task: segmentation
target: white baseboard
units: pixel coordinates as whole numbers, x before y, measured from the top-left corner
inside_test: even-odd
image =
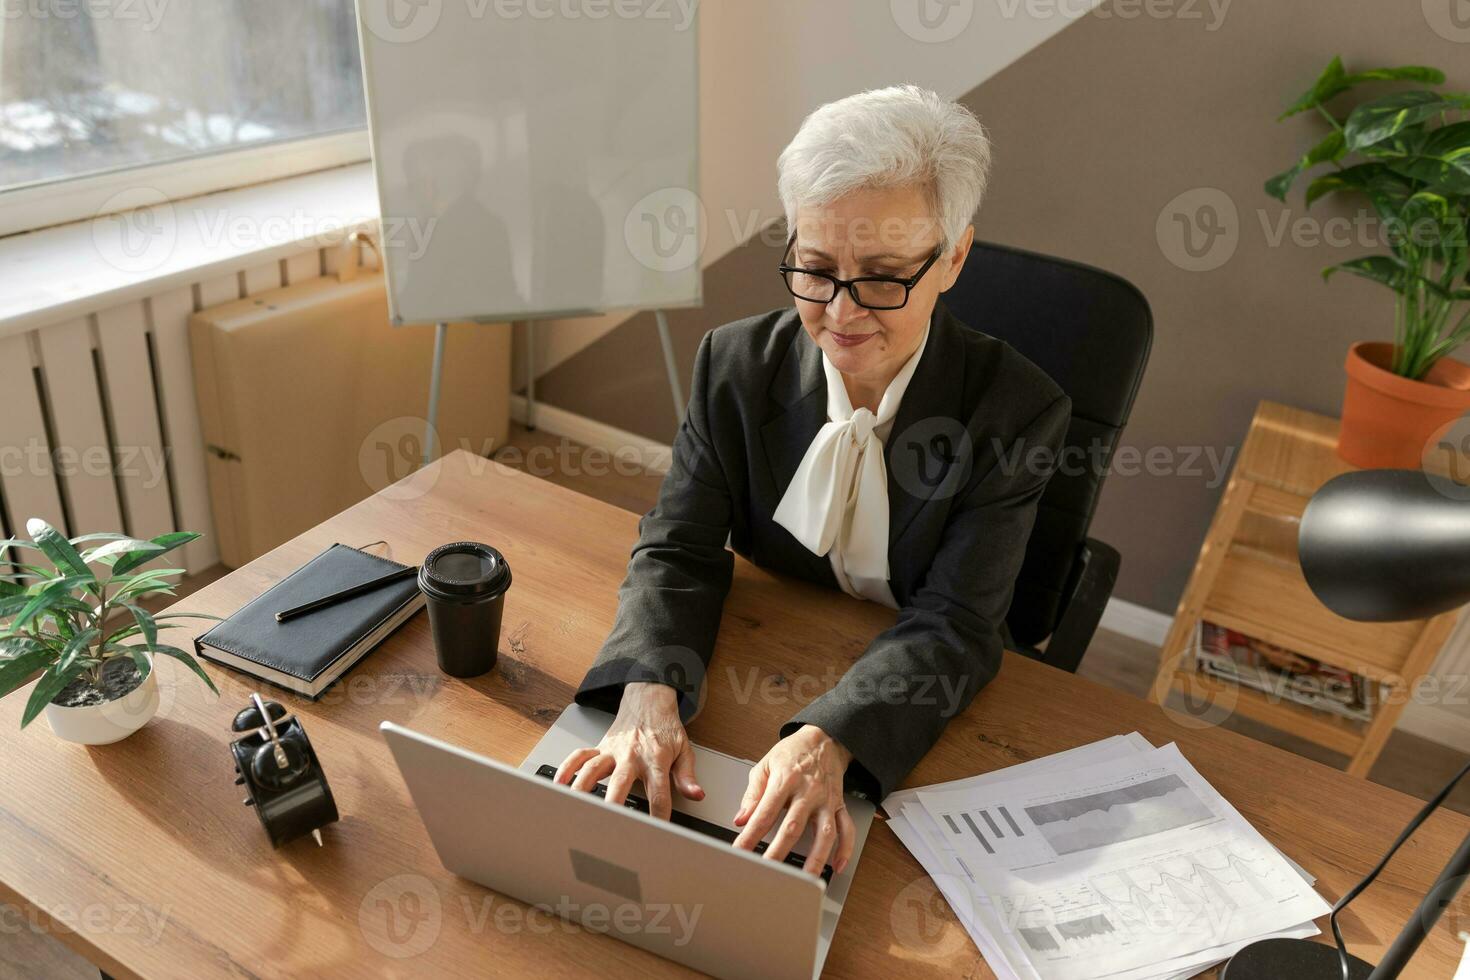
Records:
[[[1435,742],[1470,753],[1470,686],[1465,682],[1470,673],[1470,614],[1462,614],[1438,655],[1430,673],[1440,683],[1436,686],[1427,686],[1423,692],[1424,700],[1411,700],[1405,707],[1396,727]]]
[[[1446,708],[1411,703],[1406,706],[1395,727],[1401,730],[1466,753],[1470,753],[1470,721],[1464,713]]]
[[[1172,616],[1125,600],[1110,598],[1100,622],[1100,627],[1127,637],[1161,647],[1172,623]]]
[[[633,453],[647,471],[661,475],[667,473],[670,466],[672,450],[670,446],[569,411],[537,401],[535,405],[535,422],[536,428],[612,454]],[[522,424],[527,422],[527,402],[523,395],[512,394],[511,399],[511,417]]]
[[[648,471],[660,474],[668,472],[672,449],[667,445],[548,404],[537,402],[535,409],[537,428],[610,453],[634,453]],[[1397,727],[1441,744],[1470,752],[1470,720],[1464,712],[1436,705],[1411,704],[1406,707]],[[1172,622],[1172,615],[1113,597],[1105,609],[1099,627],[1161,648]],[[526,399],[520,395],[511,395],[511,416],[524,425],[526,420]],[[1455,647],[1456,637],[1452,637],[1446,648]],[[1463,629],[1470,634],[1470,620]]]

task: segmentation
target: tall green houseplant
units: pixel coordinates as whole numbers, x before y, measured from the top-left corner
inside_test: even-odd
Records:
[[[1304,112],[1315,112],[1330,125],[1330,132],[1290,167],[1265,183],[1265,192],[1284,202],[1296,179],[1310,169],[1329,164],[1333,169],[1311,180],[1304,195],[1308,206],[1325,195],[1351,192],[1367,196],[1383,226],[1391,254],[1368,256],[1333,265],[1323,271],[1324,279],[1341,270],[1381,283],[1396,293],[1393,373],[1420,381],[1436,362],[1470,340],[1470,249],[1467,245],[1467,220],[1470,216],[1470,122],[1459,117],[1470,108],[1470,94],[1417,89],[1397,92],[1362,103],[1340,119],[1327,104],[1364,83],[1404,81],[1436,86],[1445,83],[1444,73],[1432,67],[1408,66],[1349,73],[1335,56],[1314,85],[1278,117],[1278,122]]]

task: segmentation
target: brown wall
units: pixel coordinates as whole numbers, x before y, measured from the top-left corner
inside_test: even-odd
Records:
[[[995,174],[977,225],[978,237],[1084,261],[1113,271],[1136,283],[1150,300],[1156,320],[1155,352],[1124,444],[1142,452],[1163,446],[1186,473],[1115,472],[1108,481],[1093,531],[1125,555],[1118,597],[1172,613],[1221,490],[1207,454],[1229,460],[1259,399],[1272,399],[1335,415],[1342,395],[1342,360],[1351,341],[1392,337],[1392,296],[1374,284],[1344,278],[1322,283],[1323,266],[1381,249],[1375,228],[1347,225],[1366,209],[1358,202],[1320,202],[1307,212],[1299,184],[1286,207],[1263,194],[1261,184],[1314,142],[1327,125],[1317,117],[1272,121],[1288,100],[1308,87],[1333,53],[1341,53],[1349,70],[1386,64],[1426,64],[1444,68],[1454,91],[1470,90],[1470,30],[1438,32],[1431,23],[1434,0],[1243,0],[1213,9],[1204,0],[1108,2],[962,98],[991,129],[995,147]],[[672,440],[674,421],[652,318],[642,314],[538,381],[538,399],[662,441]],[[714,326],[788,301],[773,270],[780,251],[755,241],[734,251],[707,269],[705,308],[671,315],[685,377],[700,335]],[[1191,272],[1174,213],[1190,217],[1213,198],[1203,188],[1216,189],[1224,230],[1201,261],[1215,268]],[[1175,13],[1151,18],[1146,8]]]

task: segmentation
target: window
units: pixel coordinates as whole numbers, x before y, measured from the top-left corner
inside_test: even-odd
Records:
[[[118,188],[118,175],[146,176],[164,196],[182,196],[367,158],[364,106],[353,0],[0,0],[0,211],[26,195],[61,203],[89,185]],[[106,196],[81,194],[82,214],[65,214],[53,207],[41,209],[44,224],[94,215]],[[266,162],[267,166],[227,166],[223,153]]]

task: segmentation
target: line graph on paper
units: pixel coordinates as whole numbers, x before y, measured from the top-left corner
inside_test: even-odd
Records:
[[[1225,928],[1236,915],[1275,904],[1294,892],[1295,883],[1281,877],[1283,867],[1267,853],[1233,842],[1087,876],[1084,883],[1020,895],[1005,896],[1001,907],[1013,923],[1027,953],[1035,962],[1062,961],[1083,953],[1117,952],[1147,944],[1161,934],[1184,935],[1194,931],[1212,936]]]
[[[1292,894],[1297,883],[1281,879],[1281,863],[1247,845],[1233,844],[1208,848],[1183,855],[1090,877],[1089,882],[1117,923],[1129,926],[1144,927],[1206,925],[1220,922],[1234,913],[1252,909]]]

